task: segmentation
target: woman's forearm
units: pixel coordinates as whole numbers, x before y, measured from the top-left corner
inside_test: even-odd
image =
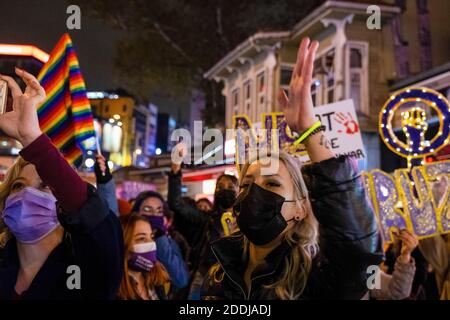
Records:
[[[306,140],[304,144],[308,153],[311,162],[319,162],[335,157],[335,154],[328,148],[329,144],[324,134],[321,132],[311,136]]]
[[[87,198],[87,185],[72,168],[46,135],[42,134],[19,153],[24,159],[34,165],[36,170],[43,182],[51,188],[54,195],[61,205],[63,209],[70,212],[79,210]]]

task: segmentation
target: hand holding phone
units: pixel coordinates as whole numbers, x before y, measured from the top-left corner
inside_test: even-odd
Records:
[[[8,99],[8,85],[6,81],[2,79],[0,79],[0,114],[4,114],[6,112]]]
[[[33,75],[21,69],[16,68],[15,73],[23,80],[26,85],[25,93],[24,94],[16,81],[11,77],[0,74],[0,79],[6,81],[11,92],[12,97],[11,101],[13,106],[10,112],[7,112],[0,115],[0,129],[3,133],[11,138],[18,140],[25,148],[38,137],[42,134],[39,124],[37,109],[40,104],[45,100],[46,94],[44,89]],[[7,101],[5,110],[8,106]]]

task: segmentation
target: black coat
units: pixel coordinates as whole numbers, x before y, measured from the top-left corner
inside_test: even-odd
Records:
[[[303,173],[308,186],[313,211],[319,223],[319,244],[320,250],[313,260],[313,265],[305,289],[299,299],[360,299],[367,291],[366,280],[371,273],[367,274],[367,266],[377,265],[384,259],[374,213],[366,194],[363,182],[358,173],[356,163],[342,157],[337,159],[332,158],[303,168]],[[246,289],[244,275],[248,260],[243,254],[242,237],[229,236],[218,240],[212,243],[212,250],[219,264],[215,280],[208,277],[205,282],[203,299],[276,299],[275,291],[263,287],[277,281],[284,269],[286,259],[290,254],[292,249],[286,242],[282,243],[267,256],[264,263],[256,268],[252,273],[251,292]]]
[[[174,174],[170,171],[169,175],[168,205],[174,213],[174,225],[177,231],[181,233],[191,245],[190,264],[193,271],[198,270],[203,273],[206,273],[210,266],[216,262],[209,248],[210,242],[214,241],[220,238],[224,235],[224,231],[221,222],[222,213],[216,210],[211,213],[206,213],[199,211],[196,207],[186,204],[182,198],[181,189],[182,185],[181,183],[182,179],[181,172]]]
[[[64,240],[52,251],[27,290],[21,296],[17,296],[14,289],[20,264],[18,256],[16,242],[14,238],[8,241],[4,250],[4,260],[0,269],[0,299],[115,299],[123,273],[124,250],[123,245],[123,235],[119,220],[114,213],[110,212],[106,204],[99,197],[95,188],[88,184],[88,199],[77,213],[65,213],[58,205],[58,217],[65,230]],[[75,273],[67,271],[70,265],[79,266],[81,277],[81,289],[68,289],[67,282],[70,276]]]

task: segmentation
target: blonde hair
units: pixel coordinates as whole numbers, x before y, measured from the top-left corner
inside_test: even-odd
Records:
[[[4,208],[7,197],[10,195],[13,184],[15,180],[19,177],[22,170],[25,166],[29,164],[29,163],[19,156],[16,160],[14,164],[8,170],[5,176],[4,180],[0,185],[0,212],[2,212]],[[11,237],[11,235],[7,227],[4,223],[2,215],[0,218],[0,247],[4,247],[6,243]]]
[[[312,261],[314,257],[318,252],[318,223],[313,214],[311,204],[309,200],[308,193],[301,170],[301,162],[297,159],[285,152],[281,152],[278,154],[267,155],[267,157],[278,159],[282,161],[286,167],[291,177],[294,186],[296,203],[299,208],[305,213],[305,218],[292,226],[284,235],[284,239],[291,248],[290,252],[285,258],[285,267],[279,278],[275,283],[263,287],[269,290],[274,290],[275,294],[279,299],[286,300],[298,299],[305,289],[310,271],[312,267]],[[215,283],[223,281],[223,274],[219,273],[220,267],[216,265],[210,269],[210,277]],[[238,235],[243,238],[244,251],[243,258],[247,254],[250,242],[244,235]],[[252,162],[247,162],[242,169],[240,176],[240,182],[241,182]]]

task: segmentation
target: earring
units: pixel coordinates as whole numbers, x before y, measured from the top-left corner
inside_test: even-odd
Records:
[[[294,217],[295,221],[300,221],[300,216],[296,216]]]

